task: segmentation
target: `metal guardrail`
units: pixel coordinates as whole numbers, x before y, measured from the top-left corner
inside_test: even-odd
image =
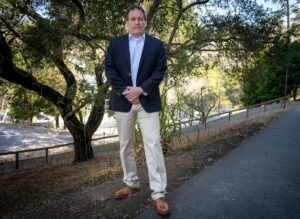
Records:
[[[59,145],[46,147],[42,148],[28,149],[26,150],[14,151],[2,153],[0,153],[0,156],[5,155],[15,155],[15,168],[18,169],[19,167],[19,162],[20,158],[19,154],[24,153],[32,152],[37,151],[45,151],[45,156],[46,164],[50,163],[49,162],[49,150],[57,148],[65,147],[66,146],[70,146],[74,144],[72,143],[67,143],[65,144]],[[118,135],[111,135],[113,136],[108,136],[97,138],[92,139],[92,141],[101,140],[118,137]]]
[[[199,125],[203,125],[204,123],[204,128],[207,129],[207,124],[215,121],[219,119],[208,121],[208,119],[216,117],[220,117],[220,116],[224,115],[223,118],[226,117],[228,117],[228,122],[230,122],[232,118],[233,113],[235,112],[242,111],[246,111],[246,118],[249,118],[249,114],[250,110],[258,107],[262,106],[263,108],[264,113],[267,112],[267,105],[270,104],[277,102],[280,102],[280,108],[285,108],[287,103],[290,102],[290,98],[288,97],[280,97],[282,98],[278,98],[268,101],[258,104],[253,105],[246,107],[221,113],[211,115],[207,116],[204,120],[206,121],[202,121],[202,124],[197,124]],[[170,126],[179,125],[187,123],[197,122],[200,121],[200,118],[195,118],[197,119],[193,119],[186,121],[180,122],[175,124],[171,124]]]
[[[243,108],[226,112],[212,115],[208,116],[202,124],[204,124],[205,129],[207,129],[207,123],[212,122],[217,120],[207,121],[208,118],[219,117],[223,115],[227,115],[228,113],[228,120],[230,123],[232,116],[234,112],[246,110],[246,118],[250,117],[249,116],[249,110],[255,108],[259,106],[263,106],[263,109],[265,113],[267,110],[267,104],[270,104],[276,102],[281,101],[281,107],[284,108],[286,107],[286,103],[290,101],[288,97],[281,97],[283,98],[279,98],[269,101]],[[31,149],[1,153],[0,152],[0,156],[14,154],[15,156],[15,168],[18,169],[19,167],[20,153],[25,153],[37,151],[45,151],[45,160],[47,165],[49,161],[49,150],[62,147],[69,146],[73,145],[73,143],[68,143],[66,144],[65,144],[53,146],[41,148]],[[92,139],[92,141],[100,140],[118,137],[118,135],[111,135],[113,136],[108,136]],[[191,119],[193,120],[185,121],[176,124],[172,124],[172,126],[175,125],[179,125],[187,123],[190,123],[194,121],[199,121],[199,119]]]

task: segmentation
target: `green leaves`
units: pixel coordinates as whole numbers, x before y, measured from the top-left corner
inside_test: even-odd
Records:
[[[285,94],[285,85],[286,73],[288,77],[287,86],[287,94],[296,97],[296,92],[300,85],[300,41],[294,41],[289,43],[284,36],[278,39],[276,43],[270,48],[257,57],[250,59],[244,69],[243,78],[243,92],[242,101],[247,105],[251,105],[284,96]]]

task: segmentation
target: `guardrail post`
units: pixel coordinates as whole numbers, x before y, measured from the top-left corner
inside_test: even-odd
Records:
[[[16,166],[15,166],[17,170],[19,167],[19,153],[17,152],[15,153],[16,157],[15,155]]]
[[[48,164],[48,148],[44,149],[46,150],[46,164]]]
[[[246,112],[246,118],[250,117],[249,116],[249,111],[247,107]]]
[[[289,96],[285,96],[282,100],[283,104],[283,109],[285,109],[287,104],[288,99],[289,101]]]

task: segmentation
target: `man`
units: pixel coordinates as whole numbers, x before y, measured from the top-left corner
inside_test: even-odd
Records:
[[[106,77],[112,86],[109,107],[116,115],[120,144],[120,157],[124,175],[123,180],[125,186],[115,193],[115,199],[121,199],[125,198],[139,188],[134,147],[134,135],[136,119],[139,122],[142,132],[150,185],[152,192],[151,196],[157,213],[163,215],[170,215],[170,208],[164,199],[167,184],[166,173],[163,154],[160,142],[160,135],[159,112],[162,108],[159,90],[159,85],[162,80],[167,67],[165,49],[161,41],[145,33],[145,29],[147,25],[146,15],[142,7],[134,5],[128,8],[125,18],[129,34],[112,39],[108,47],[105,61]]]

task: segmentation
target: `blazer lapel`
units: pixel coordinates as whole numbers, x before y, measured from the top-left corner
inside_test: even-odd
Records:
[[[129,42],[129,35],[127,34],[125,35],[124,36],[124,42],[123,46],[124,45],[125,61],[126,62],[128,67],[129,67],[129,73],[131,70],[130,71],[131,67],[130,57]]]
[[[142,66],[144,61],[145,61],[145,59],[147,56],[147,54],[150,48],[150,39],[146,33],[145,36],[145,40],[143,49],[140,61],[138,70],[138,74],[139,74],[141,67]]]

